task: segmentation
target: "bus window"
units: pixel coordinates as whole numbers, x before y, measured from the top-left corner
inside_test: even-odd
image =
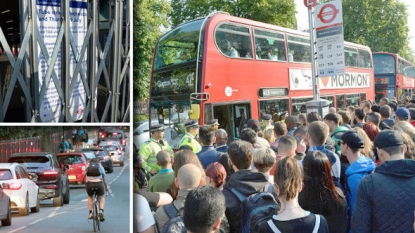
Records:
[[[278,122],[278,118],[281,113],[289,110],[289,100],[287,99],[273,99],[271,100],[263,100],[259,101],[259,118],[260,118],[265,114],[270,114],[273,118],[274,122],[275,121],[276,117]]]
[[[300,113],[306,113],[306,102],[314,99],[312,98],[314,97],[311,97],[307,98],[293,98],[292,101],[292,110],[291,115],[296,115]]]
[[[360,67],[365,68],[372,68],[372,63],[371,56],[369,52],[365,50],[359,49],[360,65]]]
[[[395,59],[392,55],[388,54],[375,54],[373,55],[374,67],[374,71],[375,75],[380,74],[384,75],[385,74],[395,74]]]
[[[306,62],[311,63],[310,48],[310,44],[309,39],[303,38],[296,36],[287,36],[288,40],[288,45],[289,61],[294,62]]]
[[[257,58],[260,59],[270,60],[277,61],[286,61],[286,51],[283,34],[272,32],[262,30],[254,29],[254,41],[256,46]]]
[[[345,95],[343,94],[341,95],[336,95],[336,104],[338,109],[343,109],[347,107],[346,105],[345,107]]]
[[[360,106],[360,99],[359,94],[348,94],[350,95],[346,95],[346,107],[349,106]]]
[[[227,57],[240,58],[245,58],[252,59],[252,53],[250,33],[250,28],[242,26],[228,23],[222,23],[224,24],[219,24],[215,31],[215,42],[218,49],[223,55]]]
[[[366,93],[360,93],[360,97],[361,101],[366,100]]]
[[[349,67],[358,67],[357,58],[357,49],[344,46],[345,54],[345,65]]]

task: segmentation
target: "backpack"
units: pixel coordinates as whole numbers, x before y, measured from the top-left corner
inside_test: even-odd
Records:
[[[235,189],[231,187],[230,191],[239,199],[241,208],[241,225],[242,233],[259,232],[259,228],[264,225],[268,225],[267,221],[272,218],[273,215],[277,213],[280,207],[275,200],[274,196],[269,192],[267,192],[268,188],[266,187],[264,192],[254,193],[246,197],[246,196]]]
[[[166,205],[163,206],[164,211],[165,211],[169,218],[169,219],[163,227],[161,233],[186,233],[187,231],[183,221],[182,210],[183,209],[177,210],[173,203],[170,204]]]
[[[314,227],[312,233],[317,233],[319,229],[320,225],[320,215],[316,214],[315,213],[316,218]],[[275,233],[281,233],[272,220],[271,219],[267,222],[269,226],[273,231]]]
[[[90,162],[86,170],[86,175],[89,176],[99,176],[101,175],[100,168],[100,164],[97,162]]]

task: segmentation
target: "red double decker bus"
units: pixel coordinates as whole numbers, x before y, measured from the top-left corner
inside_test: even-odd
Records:
[[[187,112],[193,106],[191,118],[199,119],[199,123],[203,124],[210,119],[217,118],[221,127],[228,132],[230,142],[239,136],[239,131],[248,119],[253,118],[260,119],[263,114],[270,114],[276,117],[284,111],[294,114],[306,111],[306,102],[313,99],[310,40],[309,34],[303,32],[232,16],[225,13],[216,13],[207,17],[194,20],[180,25],[161,37],[156,44],[151,80],[150,101],[150,122],[156,119],[169,125],[164,137],[176,148],[184,131],[183,122],[189,119]],[[345,55],[346,74],[319,78],[320,97],[329,101],[331,106],[343,108],[349,105],[359,105],[362,100],[374,98],[374,82],[372,56],[370,48],[361,45],[345,42]]]
[[[411,62],[407,61],[401,57],[397,54],[385,52],[373,52],[374,73],[375,79],[375,98],[377,102],[381,97],[386,97],[389,99],[395,97],[399,100],[404,96],[412,97],[415,93],[414,85],[415,83],[415,66]]]

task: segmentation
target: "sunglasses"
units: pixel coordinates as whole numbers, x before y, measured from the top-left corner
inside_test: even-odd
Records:
[[[346,144],[342,141],[339,141],[338,144],[338,146],[341,146],[342,144]]]

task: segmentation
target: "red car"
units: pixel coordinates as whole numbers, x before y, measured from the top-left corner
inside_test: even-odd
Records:
[[[68,153],[61,153],[57,154],[57,157],[61,165],[61,166],[65,166],[67,168],[65,170],[68,176],[69,183],[74,184],[84,184],[85,182],[85,169],[87,165],[88,162],[86,156],[81,152],[70,152]]]

